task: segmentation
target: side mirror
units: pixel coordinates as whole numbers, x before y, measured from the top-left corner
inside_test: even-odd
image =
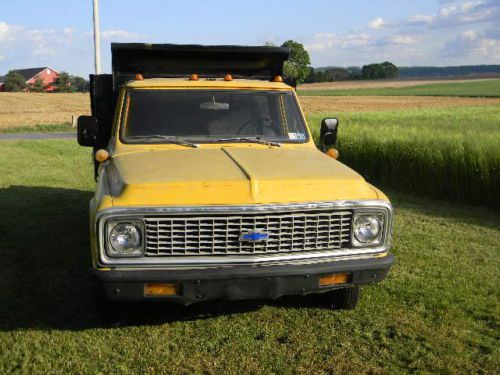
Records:
[[[92,147],[95,145],[98,127],[97,126],[97,121],[95,117],[89,116],[79,116],[77,123],[77,140],[80,145],[86,147]]]
[[[320,131],[320,139],[325,148],[333,147],[336,144],[338,131],[339,121],[337,118],[326,118],[322,120]]]

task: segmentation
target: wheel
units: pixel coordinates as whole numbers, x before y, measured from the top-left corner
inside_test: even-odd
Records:
[[[355,287],[350,287],[339,289],[324,293],[319,296],[322,300],[324,306],[329,307],[334,309],[345,310],[351,310],[355,308],[359,300],[360,294],[360,286],[353,286]]]

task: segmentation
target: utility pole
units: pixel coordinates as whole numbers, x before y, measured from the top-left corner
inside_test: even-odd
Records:
[[[100,48],[100,42],[99,19],[99,11],[98,0],[93,0],[93,13],[94,35],[94,53],[95,73],[96,75],[101,74]]]

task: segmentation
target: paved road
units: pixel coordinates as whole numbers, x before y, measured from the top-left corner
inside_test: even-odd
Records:
[[[76,138],[76,133],[71,133],[66,133],[6,133],[0,134],[0,140],[22,139],[27,140],[32,140],[55,139],[72,139]]]

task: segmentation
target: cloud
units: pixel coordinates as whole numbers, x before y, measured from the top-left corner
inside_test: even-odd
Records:
[[[500,60],[500,38],[492,38],[487,35],[489,34],[481,35],[471,29],[462,31],[456,38],[446,43],[442,53],[444,57],[459,58],[470,57],[475,59],[480,58],[483,62],[485,58],[492,60]]]
[[[107,30],[101,33],[102,38],[105,39],[136,39],[141,37],[141,35],[123,30],[117,29],[119,30]]]
[[[420,38],[414,35],[395,35],[389,38],[389,39],[392,44],[401,45],[410,45],[419,43],[420,39]]]
[[[374,19],[369,23],[369,28],[374,29],[379,29],[383,28],[386,24],[386,23],[383,18],[379,17],[378,17]]]
[[[0,45],[4,44],[5,43],[11,42],[15,40],[21,29],[20,27],[10,25],[5,22],[1,21],[0,22]]]
[[[466,2],[454,3],[441,8],[435,14],[421,15],[423,14],[409,16],[401,25],[404,26],[411,26],[428,25],[434,27],[450,27],[481,22],[497,22],[500,15],[500,2],[497,0],[475,0]]]

